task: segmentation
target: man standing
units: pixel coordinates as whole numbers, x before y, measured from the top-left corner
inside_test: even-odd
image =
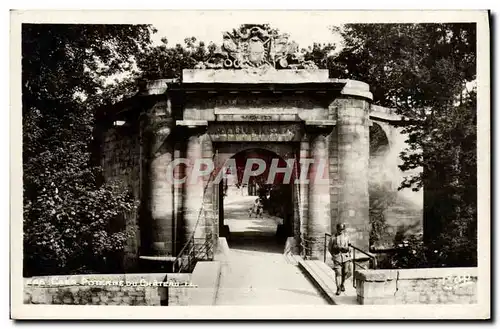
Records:
[[[346,231],[346,226],[342,223],[339,224],[337,224],[337,231],[335,235],[330,238],[329,245],[329,251],[332,256],[334,265],[333,268],[335,273],[335,277],[337,288],[336,295],[340,295],[341,291],[346,291],[344,286],[345,280],[351,276],[351,260],[352,260],[349,248],[350,244],[350,241]]]

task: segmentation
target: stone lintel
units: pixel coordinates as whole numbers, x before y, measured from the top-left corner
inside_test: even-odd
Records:
[[[306,120],[305,122],[306,126],[316,126],[320,127],[325,126],[335,126],[336,124],[336,120]]]
[[[306,130],[307,130],[313,133],[326,133],[330,132],[337,123],[336,120],[306,120],[305,123]]]
[[[189,128],[200,127],[204,127],[208,126],[208,121],[206,120],[177,120],[176,122],[176,126],[180,126]]]
[[[239,122],[249,122],[249,121],[253,122],[257,121],[264,122],[276,121],[274,122],[296,122],[301,120],[296,115],[292,115],[286,114],[288,115],[278,114],[267,114],[257,114],[235,115],[217,115],[216,121]]]
[[[284,83],[288,84],[301,83],[326,83],[330,82],[328,70],[312,69],[303,69],[293,70],[289,69],[277,70],[272,68],[266,69],[255,68],[257,69],[243,69],[239,70],[225,69],[187,69],[183,70],[183,84],[196,83],[234,83],[249,84],[272,83]]]
[[[249,115],[253,114],[260,115],[272,115],[276,114],[285,115],[295,115],[299,113],[299,109],[288,109],[284,108],[268,109],[255,108],[255,109],[236,108],[224,109],[219,109],[215,108],[213,113],[216,115]]]
[[[263,109],[258,108],[246,109],[234,109],[215,109],[214,113],[216,116],[216,121],[240,121],[244,122],[249,121],[264,121],[266,122],[271,121],[284,122],[300,121],[298,114],[299,113],[298,109],[285,109],[281,108]]]

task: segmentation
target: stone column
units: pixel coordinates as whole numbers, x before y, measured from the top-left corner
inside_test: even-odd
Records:
[[[327,136],[331,130],[332,125],[317,125],[315,124],[308,127],[308,134],[310,138],[310,156],[313,161],[309,168],[308,193],[309,191],[308,201],[309,215],[307,228],[311,251],[311,258],[316,259],[323,259],[324,255],[324,249],[325,233],[330,231],[330,203],[328,165],[328,149]]]
[[[346,224],[353,244],[364,250],[369,250],[369,237],[371,228],[369,217],[369,197],[368,188],[369,166],[369,114],[371,95],[368,90],[368,85],[359,82],[349,81],[343,90],[341,96],[335,101],[338,103],[337,110],[338,176],[339,182],[338,199],[338,222]]]
[[[167,141],[172,129],[173,121],[170,115],[171,111],[169,100],[156,103],[149,112],[147,118],[147,124],[145,128],[145,141],[147,144],[144,156],[146,157],[146,180],[144,185],[150,227],[142,227],[141,230],[145,229],[150,231],[149,237],[150,241],[144,241],[149,243],[148,253],[155,255],[165,255],[172,254],[173,250],[172,238],[173,236],[173,186],[168,180],[166,174],[166,169],[172,158],[172,148]]]
[[[214,190],[212,182],[215,174],[213,169],[214,165],[214,156],[213,145],[210,136],[207,134],[203,134],[201,137],[202,157],[212,164],[212,172],[204,175],[202,181],[204,193],[203,196],[203,210],[204,222],[199,224],[203,226],[205,236],[212,239],[214,238],[215,230],[214,224],[215,220],[214,201]]]
[[[210,190],[204,188],[208,180],[208,176],[200,177],[193,179],[199,169],[194,167],[201,158],[212,158],[212,148],[210,138],[205,132],[207,126],[193,126],[187,128],[189,136],[187,139],[187,148],[186,155],[189,163],[186,168],[185,175],[186,180],[184,184],[183,210],[184,216],[184,242],[188,241],[194,233],[196,238],[202,238],[206,233],[206,217],[211,205],[206,204],[210,201],[204,200],[206,191]]]
[[[301,244],[301,251],[307,251],[303,248],[307,247],[305,239],[307,239],[308,235],[308,220],[309,216],[308,191],[308,185],[305,179],[308,175],[308,171],[302,170],[306,168],[303,162],[309,160],[309,142],[306,135],[300,143],[299,158],[299,173],[297,179],[299,179],[299,200],[300,236],[298,237]]]
[[[177,255],[182,247],[184,237],[183,228],[181,224],[183,203],[182,205],[183,197],[183,184],[174,184],[174,236],[173,240],[174,248],[174,255]],[[174,160],[183,158],[183,145],[180,141],[176,140],[174,147]],[[184,167],[178,164],[173,170],[173,174],[175,178],[179,178],[184,177]]]

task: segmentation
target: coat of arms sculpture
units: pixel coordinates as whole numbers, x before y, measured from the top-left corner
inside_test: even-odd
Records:
[[[222,46],[217,48],[210,58],[207,61],[198,63],[195,68],[202,69],[235,69],[258,68],[264,69],[268,68],[281,69],[317,69],[318,67],[311,61],[305,61],[303,54],[300,52],[297,43],[289,40],[289,35],[285,34],[279,34],[266,25],[260,24],[244,24],[239,29],[224,33]]]

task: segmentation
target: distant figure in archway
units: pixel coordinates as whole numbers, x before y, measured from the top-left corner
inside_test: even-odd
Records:
[[[249,217],[252,217],[252,214],[254,214],[256,218],[257,217],[262,218],[263,216],[263,205],[260,199],[261,198],[256,198],[256,199],[249,211]]]

